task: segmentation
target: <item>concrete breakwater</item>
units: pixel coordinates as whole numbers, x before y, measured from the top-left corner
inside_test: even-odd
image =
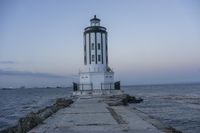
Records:
[[[59,110],[63,108],[67,107],[71,104],[73,103],[72,99],[58,98],[56,101],[56,103],[50,106],[48,106],[36,112],[37,113],[32,112],[28,114],[24,117],[19,119],[16,125],[5,129],[1,131],[0,132],[1,133],[25,133],[27,132],[36,126],[40,124],[46,119],[50,116],[55,113]]]
[[[171,133],[182,133],[172,128],[164,125],[153,119],[151,119],[146,115],[135,109],[131,109],[128,105],[128,103],[135,103],[142,102],[142,99],[135,98],[135,97],[124,94],[120,95],[102,96],[93,96],[91,95],[76,97],[73,98],[73,102],[71,99],[65,100],[67,99],[58,99],[56,103],[53,105],[40,110],[36,113],[30,113],[25,117],[19,120],[18,124],[16,126],[12,127],[0,132],[1,133],[26,133],[24,132],[33,133],[41,133],[45,132],[52,133],[83,133],[104,132],[119,133],[123,132],[152,133],[160,133],[164,132]],[[73,104],[68,108],[64,108],[70,106],[68,105]]]

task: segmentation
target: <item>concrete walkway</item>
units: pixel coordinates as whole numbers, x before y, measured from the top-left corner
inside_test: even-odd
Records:
[[[109,106],[105,103],[104,98],[92,97],[81,97],[76,100],[74,104],[70,105],[72,106],[58,111],[57,113],[45,120],[43,124],[39,125],[30,131],[28,132],[31,133],[120,133],[124,132],[137,133],[162,133],[162,131],[160,131],[156,128],[150,124],[139,117],[136,113],[125,106]]]

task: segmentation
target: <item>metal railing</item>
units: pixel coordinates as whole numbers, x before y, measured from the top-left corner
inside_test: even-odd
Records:
[[[81,84],[73,83],[73,87],[74,91],[90,91],[94,90],[94,85],[91,83],[85,84]],[[102,83],[100,84],[98,89],[103,90],[120,90],[120,82],[118,81],[119,82],[111,83]],[[96,88],[95,89],[96,91]]]
[[[89,90],[87,91],[92,90],[93,90],[93,84],[91,83],[89,84],[78,84],[78,90],[85,90],[83,91],[87,90],[85,91]]]
[[[114,83],[101,83],[101,90],[110,90],[114,89]]]

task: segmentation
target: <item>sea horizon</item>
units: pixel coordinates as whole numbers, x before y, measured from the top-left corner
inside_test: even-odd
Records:
[[[122,84],[121,87],[136,86],[153,86],[168,85],[185,85],[198,84],[196,85],[200,84],[200,82],[175,82],[173,83],[155,83],[139,84]],[[0,87],[0,89],[29,89],[29,88],[31,89],[36,88],[34,89],[49,88],[47,89],[56,88],[71,88],[73,87],[73,83],[71,86],[58,86],[60,85],[56,86],[47,86],[49,85],[45,86],[40,86],[28,87],[24,86],[16,87]]]

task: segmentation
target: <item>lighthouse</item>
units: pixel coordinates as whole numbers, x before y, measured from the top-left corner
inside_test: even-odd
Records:
[[[89,92],[95,94],[110,93],[112,90],[119,89],[120,83],[118,82],[114,83],[114,74],[113,70],[109,67],[108,62],[109,64],[108,57],[108,37],[107,29],[99,24],[101,20],[94,15],[94,16],[90,21],[90,26],[89,26],[84,29],[83,38],[83,51],[84,49],[83,59],[84,61],[82,69],[79,70],[79,82],[78,84],[74,83],[74,91],[78,91],[84,93]]]

